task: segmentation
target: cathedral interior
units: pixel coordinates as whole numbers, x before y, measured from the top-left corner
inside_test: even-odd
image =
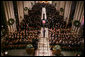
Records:
[[[84,1],[1,1],[1,56],[83,56],[84,54],[84,32],[83,34],[84,28]]]

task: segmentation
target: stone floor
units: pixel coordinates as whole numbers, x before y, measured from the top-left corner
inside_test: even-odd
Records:
[[[36,53],[35,56],[52,56],[52,53],[50,49],[49,42],[47,39],[48,38],[40,38],[40,41],[38,43],[38,48],[36,52],[34,53]]]
[[[34,52],[36,53],[35,56],[52,56],[52,53],[49,46],[48,33],[48,28],[44,28],[45,30],[45,37],[42,36],[44,36],[43,33],[43,28],[41,28],[41,34],[39,36],[40,38],[38,44],[38,49]]]
[[[24,49],[17,49],[13,50],[8,50],[8,55],[15,56],[29,56],[26,52],[26,50]],[[75,52],[77,51],[73,52],[75,51],[62,51],[61,53],[65,56],[73,56],[77,53],[81,54],[79,53],[81,52]]]

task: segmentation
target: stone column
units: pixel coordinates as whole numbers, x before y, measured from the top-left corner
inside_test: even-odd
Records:
[[[77,10],[76,16],[75,20],[78,20],[79,15],[78,17],[80,9],[81,6],[79,5],[81,5],[79,1],[77,2],[79,2]],[[76,33],[77,28],[76,26],[74,30]]]
[[[8,14],[7,5],[6,1],[3,2],[4,8],[6,18],[7,22],[9,18]],[[8,26],[8,30],[11,30],[9,25],[6,26]]]
[[[70,14],[72,1],[66,1],[64,14],[64,22],[65,20],[68,25],[68,23]]]
[[[66,22],[68,18],[69,6],[69,1],[66,1],[65,7],[64,18]]]
[[[68,8],[67,18],[66,22],[67,20],[67,24],[68,24],[71,11],[71,9],[72,1],[69,1],[68,4],[69,5]]]
[[[21,23],[21,22],[24,18],[24,5],[23,1],[17,1],[17,3],[18,13],[19,23]]]
[[[77,19],[78,20],[80,21],[80,18],[83,11],[83,5],[82,1],[80,1],[80,5],[78,14]],[[78,32],[79,28],[75,28],[77,29],[74,31]],[[83,18],[82,17],[82,19],[83,19]]]
[[[63,8],[64,10],[65,2],[66,1],[60,1],[60,8]],[[60,14],[61,15],[63,16],[64,11],[63,14],[61,11]]]
[[[78,7],[79,2],[77,2],[75,11],[72,24],[72,29],[74,32],[75,26],[73,24],[74,20],[76,20],[76,16]]]
[[[8,25],[9,32],[15,32],[16,30],[16,22],[14,14],[13,2],[11,1],[3,1],[3,2],[5,13],[6,19],[8,23],[8,20],[11,18],[13,18],[15,22],[14,23],[14,24],[10,26]]]
[[[79,20],[81,24],[82,23],[84,16],[84,4],[82,1],[83,6],[82,4],[81,8],[82,6],[83,8],[80,9],[82,9],[81,12]],[[78,34],[81,28],[81,26],[80,26],[77,31],[77,35]]]
[[[29,1],[23,1],[24,3],[24,9],[26,6],[29,10]],[[28,15],[28,10],[23,12],[25,13],[23,14]]]
[[[12,28],[15,33],[15,30],[17,30],[16,27],[16,21],[14,13],[15,14],[14,12],[13,3],[12,1],[8,2],[10,3],[10,6],[11,10],[10,8],[11,14],[11,19],[12,17],[15,21],[15,23],[14,23]]]
[[[74,16],[73,21],[74,23],[74,20],[79,20],[81,16],[82,12],[83,8],[82,10],[83,5],[82,1],[78,1],[76,7]],[[72,29],[76,32],[80,31],[79,30],[79,28],[78,28],[73,25],[72,24]]]

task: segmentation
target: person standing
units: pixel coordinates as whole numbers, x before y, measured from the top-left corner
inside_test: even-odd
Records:
[[[43,29],[43,37],[45,37],[45,31],[46,31],[44,27]]]

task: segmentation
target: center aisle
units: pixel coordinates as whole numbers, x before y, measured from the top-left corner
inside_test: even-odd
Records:
[[[41,33],[39,37],[40,37],[38,44],[38,48],[36,52],[34,53],[36,53],[35,56],[52,56],[52,51],[50,49],[48,36],[48,28],[45,28],[46,32],[45,33],[45,38],[43,38],[43,28],[41,28]]]

